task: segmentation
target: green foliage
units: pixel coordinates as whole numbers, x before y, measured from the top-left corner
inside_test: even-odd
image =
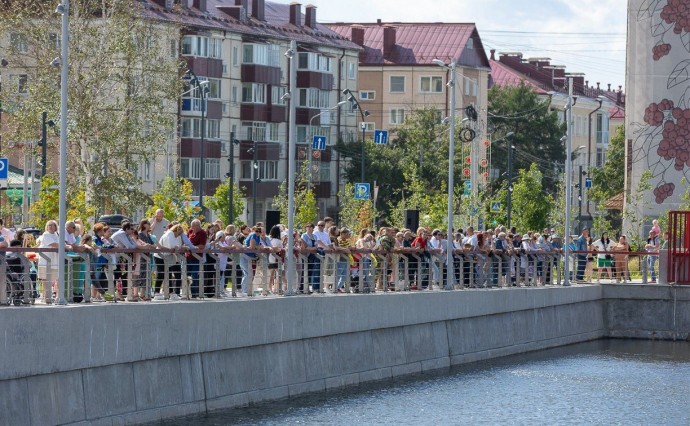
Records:
[[[158,209],[164,210],[164,217],[172,221],[174,220],[186,223],[197,216],[200,212],[200,208],[191,205],[193,189],[192,183],[188,180],[184,179],[177,180],[170,177],[168,177],[160,183],[160,188],[154,192],[152,196],[153,204],[146,213],[146,217],[152,217]]]
[[[32,225],[42,230],[48,220],[57,220],[59,217],[59,192],[58,181],[55,176],[47,175],[41,179],[41,187],[38,198],[33,204],[30,209],[30,213],[32,218]],[[95,216],[95,207],[87,205],[85,192],[79,188],[69,187],[66,198],[66,203],[67,209],[66,214],[68,220],[78,218],[87,219]],[[83,220],[86,226],[89,220]]]
[[[513,159],[513,170],[528,169],[531,163],[536,162],[544,174],[544,187],[550,194],[555,192],[558,175],[553,172],[553,164],[564,164],[566,156],[565,148],[560,139],[565,131],[565,124],[560,124],[558,118],[558,112],[549,110],[549,101],[541,99],[535,91],[524,83],[517,86],[493,86],[488,93],[488,108],[491,113],[490,124],[494,135],[504,135],[511,131],[515,134],[509,140],[516,148],[516,154]],[[499,169],[501,173],[508,171],[508,142],[504,140],[492,145],[492,167]]]
[[[544,190],[542,182],[543,177],[536,164],[533,163],[528,170],[520,170],[517,180],[513,186],[512,201],[511,224],[517,227],[519,232],[525,232],[529,230],[539,231],[548,225],[548,216],[550,207],[552,203],[552,199]]]
[[[308,186],[309,163],[305,161],[302,166],[295,180],[295,185],[294,202],[295,210],[294,214],[295,228],[302,228],[306,222],[313,222],[317,219],[318,213],[317,202],[315,194]],[[287,180],[284,180],[279,187],[279,193],[273,199],[273,207],[280,211],[281,219],[281,223],[288,224],[288,195]]]
[[[138,168],[149,162],[152,168],[156,166],[156,157],[161,158],[169,149],[172,130],[175,125],[179,97],[184,89],[180,76],[185,68],[179,58],[170,56],[170,41],[178,41],[180,28],[173,16],[164,23],[144,18],[143,2],[104,2],[96,0],[72,0],[70,6],[69,65],[69,80],[68,84],[69,112],[67,128],[49,132],[49,152],[56,152],[59,132],[67,132],[67,155],[68,187],[86,191],[87,204],[101,204],[106,211],[130,211],[149,202],[142,192]],[[3,105],[4,138],[15,140],[39,140],[41,111],[48,111],[48,118],[59,124],[60,107],[59,68],[46,66],[56,57],[60,57],[60,43],[48,36],[61,33],[61,15],[54,13],[55,5],[31,0],[0,2],[0,34],[21,33],[26,39],[28,48],[25,53],[8,44],[4,54],[10,63],[8,67],[27,75],[26,94],[19,94],[16,89],[17,81],[4,81],[0,99]],[[57,155],[49,155],[49,169],[56,169]]]
[[[217,216],[221,218],[229,224],[230,220],[229,211],[230,213],[229,202],[229,181],[225,181],[218,186],[213,197],[208,198],[206,201],[206,206],[215,212]],[[244,210],[245,205],[243,199],[247,195],[240,189],[237,181],[235,181],[233,187],[233,210],[234,224],[242,224],[239,218]]]
[[[646,241],[646,237],[643,233],[643,227],[645,223],[649,221],[649,216],[639,214],[647,209],[650,205],[646,198],[645,193],[649,192],[652,188],[650,181],[653,176],[651,170],[647,170],[642,173],[639,183],[633,192],[627,197],[623,213],[623,217],[627,222],[629,231],[627,236],[631,246],[636,248],[641,249]]]
[[[445,181],[441,181],[437,183],[436,188],[432,189],[424,184],[423,180],[417,178],[415,167],[411,169],[403,173],[404,181],[408,182],[404,191],[405,197],[400,200],[393,209],[396,216],[402,218],[405,210],[419,210],[419,225],[423,227],[446,229],[447,225],[447,187]],[[402,224],[402,220],[396,223],[397,224]],[[457,199],[459,199],[459,195],[456,195]]]
[[[592,187],[588,191],[589,198],[596,203],[600,204],[624,191],[625,155],[625,131],[624,126],[620,126],[617,130],[616,134],[610,140],[606,153],[606,160],[602,168],[591,167],[589,172],[592,180]]]
[[[344,226],[352,230],[354,235],[357,235],[360,230],[371,227],[373,218],[373,204],[372,200],[359,200],[354,198],[354,185],[348,182],[341,191],[339,195],[341,209],[340,209],[338,221],[340,226]],[[402,218],[400,221],[395,223],[402,223]]]

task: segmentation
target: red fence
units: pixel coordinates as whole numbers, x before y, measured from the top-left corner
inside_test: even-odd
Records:
[[[668,282],[677,284],[690,285],[690,232],[690,211],[673,211],[669,213],[669,229],[668,252],[669,256],[667,270]]]

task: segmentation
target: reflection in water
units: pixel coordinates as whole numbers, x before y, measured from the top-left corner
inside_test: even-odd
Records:
[[[431,374],[422,374],[274,402],[264,403],[247,408],[218,412],[211,415],[170,421],[164,424],[203,426],[239,424],[244,425],[281,425],[285,424],[316,425],[393,424],[398,425],[503,424],[622,424],[689,425],[690,419],[690,343],[629,340],[602,340],[467,365]]]

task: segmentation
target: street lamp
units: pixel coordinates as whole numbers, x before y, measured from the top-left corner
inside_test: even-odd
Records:
[[[288,127],[289,131],[288,142],[288,174],[287,178],[288,184],[288,228],[287,249],[286,258],[287,290],[286,295],[293,295],[294,282],[295,278],[295,257],[293,252],[294,246],[294,213],[295,170],[296,132],[296,103],[292,95],[294,95],[297,83],[297,65],[294,60],[297,47],[296,41],[292,40],[290,44],[290,49],[285,52],[285,56],[288,58],[289,66],[289,92],[285,94],[289,102],[289,120]]]
[[[201,81],[192,70],[188,70],[188,72],[191,77],[191,83],[195,86],[196,91],[200,92],[201,100],[201,134],[200,157],[199,195],[199,206],[203,215],[204,211],[204,206],[203,202],[204,190],[205,164],[205,156],[204,149],[206,128],[205,130],[206,112],[206,106],[207,92],[209,91],[208,80]]]
[[[365,166],[365,132],[366,128],[365,117],[368,117],[370,115],[369,111],[363,109],[350,89],[344,89],[342,93],[347,96],[347,101],[353,103],[353,109],[358,109],[360,113],[361,119],[362,142],[361,151],[361,182],[365,182],[365,174],[364,170]]]
[[[1,69],[6,67],[9,63],[5,58],[0,58],[0,95],[2,91],[2,74]],[[2,104],[0,101],[0,131],[2,127]],[[2,135],[0,132],[0,152],[2,149]]]
[[[339,102],[334,106],[323,109],[320,113],[316,114],[310,118],[309,125],[309,130],[313,133],[312,126],[314,119],[331,111],[349,102],[346,100]],[[313,147],[313,143],[310,143],[308,136],[306,142],[308,146],[309,160],[309,169],[307,187],[309,189],[311,188],[312,176]],[[314,134],[310,136],[315,136]]]
[[[587,170],[589,171],[591,167],[592,151],[592,115],[601,109],[603,103],[604,97],[600,95],[595,99],[598,103],[597,108],[590,112],[588,118],[588,149]],[[587,210],[589,214],[589,199],[588,197]],[[581,216],[581,209],[580,214]]]
[[[228,160],[229,164],[229,173],[225,176],[229,178],[229,192],[228,201],[229,205],[228,224],[232,224],[234,221],[234,145],[238,145],[239,141],[235,139],[235,133],[231,131],[230,133],[229,154]]]
[[[515,148],[513,145],[511,140],[515,132],[508,132],[504,137],[495,142],[499,142],[502,140],[506,140],[508,143],[508,182],[507,189],[508,187],[507,200],[507,216],[506,225],[509,230],[511,226],[512,197],[512,184],[513,168],[512,153]]]
[[[571,170],[572,166],[571,162],[572,154],[571,150],[572,142],[572,110],[574,105],[573,90],[573,78],[569,76],[568,81],[569,90],[568,99],[568,103],[566,107],[567,117],[567,137],[566,152],[567,156],[566,161],[566,195],[565,229],[566,235],[564,235],[566,243],[571,232],[570,227],[571,187],[572,181]],[[568,244],[564,244],[564,286],[570,286],[570,268],[569,261],[570,249]]]
[[[449,135],[449,154],[448,177],[447,225],[447,236],[446,240],[447,244],[446,253],[447,257],[446,261],[447,277],[445,288],[447,290],[452,290],[454,286],[453,247],[453,206],[454,184],[454,163],[455,155],[454,150],[455,146],[455,122],[456,86],[456,65],[455,60],[448,64],[441,60],[437,59],[433,59],[433,63],[450,71],[450,78],[447,84],[450,90],[450,112]]]

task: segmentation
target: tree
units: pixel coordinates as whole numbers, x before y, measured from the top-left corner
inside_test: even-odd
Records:
[[[529,230],[539,231],[548,225],[548,216],[550,207],[552,203],[552,199],[544,190],[542,181],[543,177],[537,165],[533,163],[528,170],[520,170],[516,183],[513,185],[511,218],[514,218],[512,225],[516,226],[520,233]]]
[[[133,205],[140,205],[146,202],[138,175],[138,165],[148,161],[154,165],[156,155],[165,151],[175,125],[179,97],[184,87],[180,78],[183,66],[177,55],[170,55],[171,42],[178,43],[179,27],[172,19],[165,22],[145,18],[147,12],[140,2],[103,2],[96,0],[75,0],[70,2],[69,75],[68,89],[69,105],[68,128],[58,130],[68,134],[68,186],[86,191],[86,203],[93,206],[99,201],[111,211],[126,211]],[[4,90],[0,95],[5,111],[5,138],[17,140],[37,140],[40,135],[40,117],[43,110],[58,122],[60,96],[59,83],[59,68],[47,65],[55,58],[60,56],[60,15],[54,12],[55,4],[30,0],[0,1],[0,34],[10,35],[14,39],[3,55],[11,59],[11,68],[20,70],[27,77],[12,82],[19,90]]]
[[[41,179],[41,187],[38,198],[32,205],[30,209],[32,220],[32,225],[42,230],[48,220],[56,220],[59,216],[59,198],[58,181],[55,176],[47,175]],[[66,198],[67,206],[67,218],[70,219],[80,218],[84,219],[93,218],[96,213],[94,207],[87,204],[85,192],[79,188],[69,187]],[[89,220],[84,220],[85,226],[88,226]]]
[[[588,191],[589,198],[597,204],[602,203],[614,196],[624,192],[625,156],[625,130],[624,126],[619,126],[616,133],[610,140],[606,153],[606,160],[602,168],[591,167],[589,171],[590,176],[592,180],[592,187]]]
[[[296,228],[302,227],[306,223],[313,222],[317,219],[318,213],[316,198],[315,194],[308,186],[308,180],[309,166],[308,162],[304,162],[303,166],[297,176],[295,183],[294,204],[295,208],[294,219]],[[287,179],[280,184],[278,195],[273,198],[273,206],[280,211],[281,218],[281,222],[287,225],[288,219],[288,196]]]
[[[185,223],[194,218],[200,213],[200,208],[192,205],[192,198],[193,188],[192,184],[189,180],[183,179],[178,180],[171,177],[168,177],[160,183],[160,188],[154,192],[152,196],[153,204],[146,213],[146,217],[152,217],[157,209],[162,209],[166,218],[170,220],[174,220]]]
[[[565,131],[565,124],[559,124],[558,113],[549,109],[549,101],[540,99],[538,94],[529,86],[522,82],[517,86],[493,86],[488,93],[489,127],[494,135],[506,135],[509,131],[514,133],[510,139],[492,146],[492,167],[504,172],[508,170],[508,147],[509,143],[515,146],[513,161],[513,170],[528,169],[532,163],[536,163],[544,175],[544,187],[551,193],[555,192],[558,175],[553,172],[554,165],[562,165],[565,161],[566,155],[565,148],[560,139]]]
[[[651,190],[653,185],[649,182],[653,176],[651,170],[647,170],[642,173],[638,184],[634,191],[627,197],[623,213],[623,218],[627,221],[627,225],[629,230],[628,237],[631,247],[641,251],[646,240],[643,234],[643,225],[649,220],[648,216],[644,216],[640,217],[638,213],[648,209],[649,203],[646,198],[645,193]]]
[[[347,182],[339,195],[340,203],[340,210],[338,219],[339,225],[351,229],[356,236],[360,230],[372,227],[373,215],[373,204],[371,200],[360,200],[354,198],[354,185]]]
[[[229,225],[230,223],[230,218],[229,213],[230,209],[229,202],[229,182],[227,181],[220,184],[216,189],[214,196],[207,199],[206,202],[206,206],[215,212],[218,217],[225,219]],[[235,224],[241,224],[239,218],[244,210],[245,205],[243,199],[246,196],[239,186],[237,181],[235,181],[233,187],[233,215]]]

